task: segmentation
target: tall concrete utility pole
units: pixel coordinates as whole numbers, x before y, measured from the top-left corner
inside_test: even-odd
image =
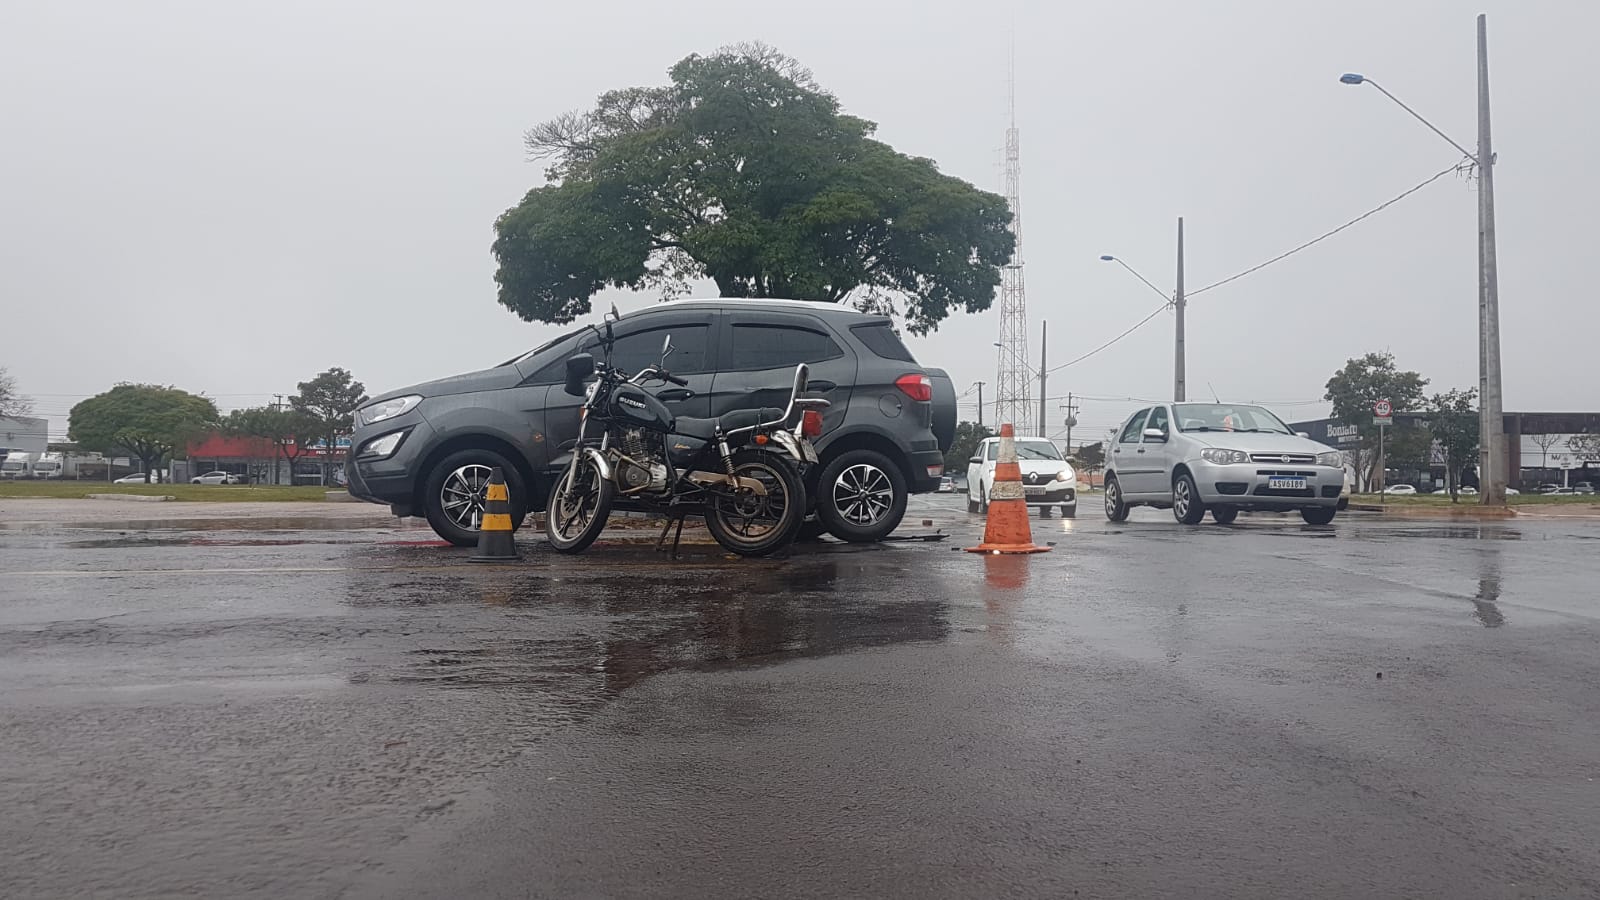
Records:
[[[980,381],[975,382],[977,393],[977,424],[981,429],[984,425],[984,412],[983,389],[985,382]]]
[[[1481,502],[1485,505],[1504,505],[1509,473],[1504,425],[1499,326],[1496,236],[1494,215],[1493,170],[1495,160],[1492,144],[1486,26],[1486,15],[1480,14],[1477,19],[1478,79],[1478,153],[1480,241],[1480,449]]]
[[[1175,402],[1186,402],[1185,316],[1184,261],[1184,242],[1183,217],[1177,219],[1177,252],[1176,285],[1174,294],[1175,326],[1175,349],[1174,398]]]
[[[998,373],[996,387],[996,420],[998,424],[1012,423],[1018,435],[1029,434],[1033,412],[1029,399],[1029,381],[1026,334],[1027,322],[1023,270],[1022,216],[1020,200],[1020,141],[1015,114],[1015,80],[1013,55],[1009,80],[1009,98],[1010,126],[1006,133],[1004,172],[1004,193],[1012,214],[1010,229],[1015,239],[1015,249],[1012,258],[1002,269]]]
[[[1041,321],[1041,339],[1040,364],[1038,376],[1039,380],[1039,400],[1037,430],[1037,435],[1042,438],[1047,437],[1046,428],[1047,423],[1046,404],[1047,393],[1046,388],[1047,374],[1046,350],[1047,344],[1047,321]]]

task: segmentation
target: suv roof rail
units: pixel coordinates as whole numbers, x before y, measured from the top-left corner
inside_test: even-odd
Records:
[[[837,302],[801,300],[777,298],[702,297],[704,298],[688,298],[666,301],[665,305],[686,305],[736,303],[743,304],[770,305],[845,313],[864,317],[874,315]]]

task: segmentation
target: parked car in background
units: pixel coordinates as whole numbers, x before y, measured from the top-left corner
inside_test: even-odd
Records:
[[[943,476],[940,481],[938,492],[943,493],[954,493],[956,489],[955,483],[953,478],[949,476]]]
[[[1064,458],[1054,442],[1043,438],[1014,438],[1014,444],[1023,485],[1024,499],[1027,505],[1041,508],[1041,512],[1047,515],[1050,507],[1059,506],[1064,517],[1075,517],[1077,505],[1077,480],[1075,470]],[[967,474],[968,491],[967,504],[969,512],[987,512],[997,466],[1000,437],[990,437],[980,443],[975,456],[970,459]]]
[[[1209,510],[1217,524],[1230,524],[1242,510],[1299,511],[1307,524],[1329,524],[1335,517],[1345,484],[1343,454],[1293,432],[1282,420],[1261,406],[1212,402],[1164,404],[1140,410],[1127,419],[1117,432],[1108,455],[1104,500],[1108,520],[1122,522],[1136,505],[1172,510],[1179,523],[1197,525]]]
[[[123,476],[113,481],[112,484],[131,484],[160,483],[160,478],[159,473],[151,472],[147,480],[146,473],[135,473]]]
[[[846,541],[875,541],[888,535],[904,517],[908,494],[937,491],[944,473],[944,454],[954,439],[957,409],[954,387],[944,371],[920,365],[895,333],[892,319],[837,304],[785,300],[725,298],[658,303],[620,317],[614,326],[613,364],[631,374],[659,361],[664,338],[671,336],[673,349],[667,368],[690,383],[655,393],[675,415],[709,419],[738,409],[784,406],[791,392],[796,364],[809,365],[811,392],[832,402],[823,415],[823,434],[814,441],[820,457],[806,484],[817,521],[807,523]],[[540,509],[577,436],[581,399],[563,391],[567,359],[596,348],[599,340],[588,327],[573,330],[517,358],[488,369],[388,392],[359,409],[346,471],[352,496],[388,505],[397,516],[425,516],[438,535],[460,546],[475,545],[483,508],[483,488],[492,467],[504,470],[515,528],[530,509]]]
[[[221,471],[212,471],[189,479],[191,484],[206,484],[217,485],[228,484],[228,485],[245,483],[245,479],[241,476]]]
[[[1474,496],[1479,493],[1476,488],[1469,486],[1465,486],[1458,489],[1457,494],[1461,496]],[[1431,492],[1436,495],[1449,495],[1449,488],[1440,488]]]
[[[1584,494],[1595,494],[1597,489],[1589,482],[1578,482],[1572,486],[1577,493]]]
[[[1563,486],[1553,483],[1545,483],[1537,486],[1536,493],[1543,494],[1552,494],[1561,490]]]
[[[1383,494],[1392,495],[1414,495],[1418,493],[1417,489],[1412,485],[1404,483],[1385,486],[1382,491]]]

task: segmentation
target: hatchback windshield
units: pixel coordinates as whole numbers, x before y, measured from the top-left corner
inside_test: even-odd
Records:
[[[1174,409],[1181,432],[1252,432],[1286,434],[1293,433],[1276,416],[1261,407],[1246,405],[1192,403],[1175,405]]]

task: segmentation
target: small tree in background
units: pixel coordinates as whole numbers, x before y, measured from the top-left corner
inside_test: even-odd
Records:
[[[20,396],[17,392],[15,381],[4,367],[0,367],[0,417],[11,418],[28,416],[32,410],[32,405],[30,399]]]
[[[1479,429],[1476,389],[1449,391],[1434,395],[1427,400],[1426,411],[1429,416],[1429,432],[1443,454],[1446,472],[1446,485],[1453,502],[1459,502],[1459,487],[1460,473],[1469,460],[1475,459],[1479,451]]]
[[[1073,460],[1078,464],[1078,468],[1091,476],[1103,468],[1105,461],[1105,451],[1103,442],[1083,445],[1073,454]]]
[[[319,436],[322,426],[317,418],[292,408],[267,406],[232,411],[223,425],[230,434],[263,439],[273,443],[276,455],[274,462],[281,458],[287,460],[292,484],[295,462],[306,453],[310,445]],[[273,467],[273,483],[281,483],[276,463]]]
[[[328,483],[331,475],[332,459],[339,438],[347,436],[353,432],[355,411],[368,400],[364,385],[342,368],[334,367],[297,386],[300,393],[291,398],[291,408],[317,422],[315,436],[326,443],[322,466],[324,484]]]
[[[1424,397],[1423,390],[1429,381],[1416,372],[1399,370],[1393,354],[1384,352],[1351,359],[1326,382],[1325,399],[1332,403],[1334,417],[1344,424],[1356,426],[1361,437],[1361,448],[1371,452],[1358,455],[1369,460],[1368,484],[1377,466],[1378,429],[1373,427],[1374,404],[1379,400],[1389,400],[1395,412],[1417,411],[1422,407]],[[1404,459],[1417,456],[1414,436],[1401,435],[1399,428],[1394,429],[1400,455],[1389,454],[1390,458]],[[1426,465],[1426,454],[1421,457]]]
[[[994,435],[993,431],[984,426],[968,421],[962,421],[957,424],[954,439],[946,455],[945,466],[947,474],[966,473],[970,458],[977,452],[978,445],[985,439]]]

